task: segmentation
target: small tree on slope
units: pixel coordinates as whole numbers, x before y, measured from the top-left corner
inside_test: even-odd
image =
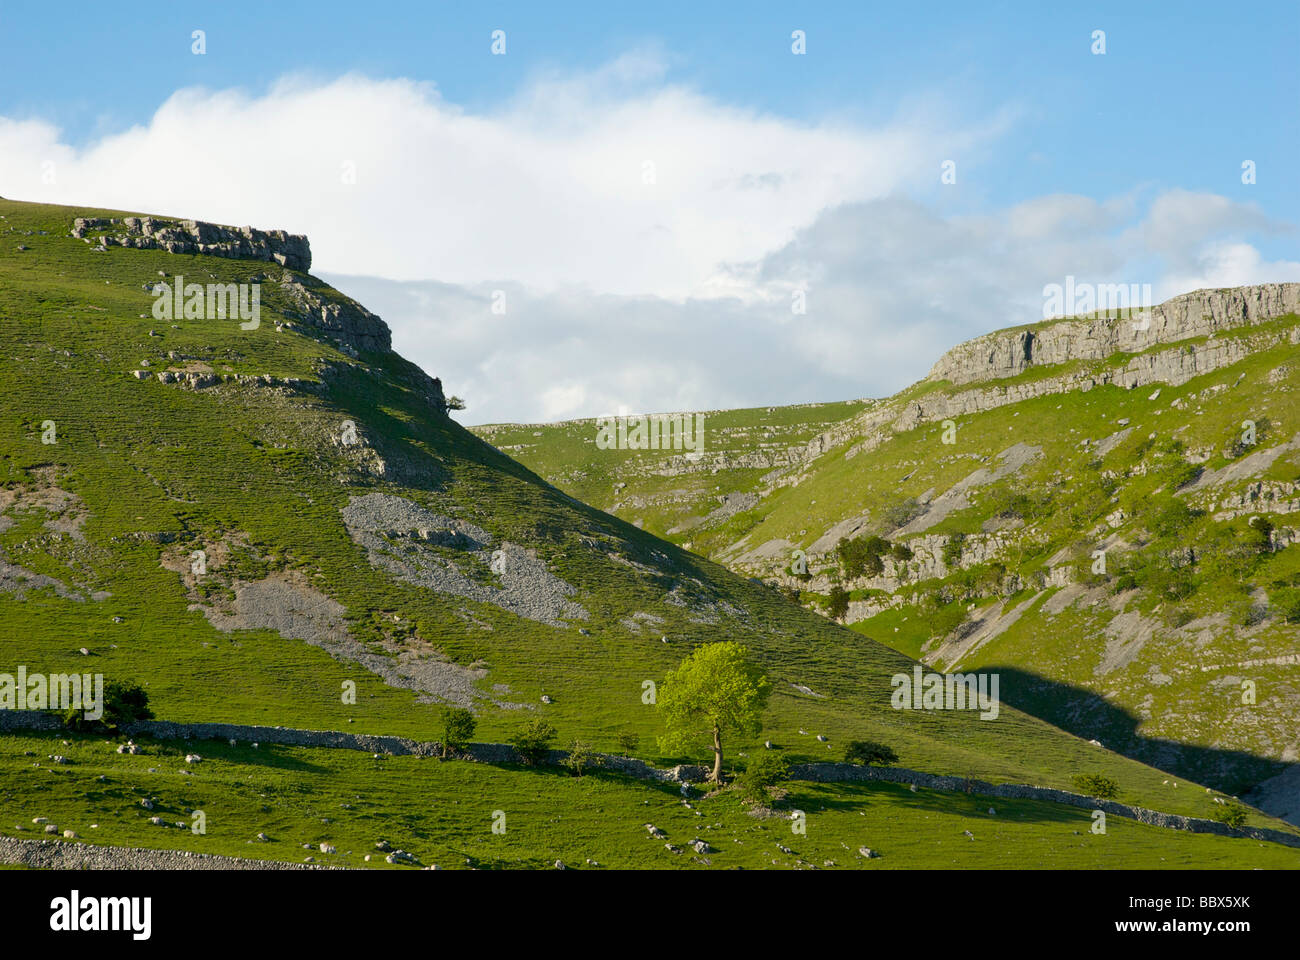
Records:
[[[748,650],[739,643],[728,641],[704,645],[682,661],[677,668],[668,674],[660,690],[657,703],[664,716],[667,732],[660,740],[660,748],[670,753],[694,745],[702,736],[711,738],[714,760],[711,781],[722,782],[723,737],[733,733],[755,735],[761,728],[761,716],[771,691],[770,684],[759,668],[749,660]]]

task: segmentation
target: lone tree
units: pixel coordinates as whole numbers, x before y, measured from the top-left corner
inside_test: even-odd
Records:
[[[667,675],[659,691],[658,706],[663,712],[668,733],[660,739],[661,749],[671,752],[694,745],[701,736],[711,736],[715,763],[709,780],[722,782],[723,735],[734,733],[754,735],[761,729],[761,716],[771,691],[770,684],[759,668],[750,662],[747,648],[737,642],[727,641],[702,645]]]
[[[451,753],[460,753],[468,747],[476,730],[476,721],[470,710],[445,705],[441,711],[442,731],[442,758],[446,759]]]

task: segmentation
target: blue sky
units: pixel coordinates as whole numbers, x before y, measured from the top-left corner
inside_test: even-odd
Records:
[[[537,72],[574,67],[594,68],[631,49],[650,45],[666,57],[670,77],[734,103],[795,118],[832,116],[869,121],[889,118],[900,103],[918,95],[943,96],[953,111],[990,112],[1005,103],[1023,110],[1022,123],[1000,148],[1000,161],[983,171],[982,189],[989,202],[1004,203],[1055,190],[1106,196],[1142,183],[1212,190],[1235,189],[1244,157],[1260,165],[1256,201],[1290,220],[1300,219],[1300,191],[1292,178],[1300,151],[1300,54],[1300,2],[1238,4],[1196,3],[1043,3],[809,4],[595,3],[133,3],[129,6],[75,4],[61,17],[57,3],[7,3],[0,7],[0,62],[5,63],[0,115],[40,115],[65,127],[72,143],[143,122],[181,85],[262,90],[287,72],[332,76],[349,71],[430,81],[451,101],[473,109],[488,109]],[[507,57],[487,56],[493,29],[507,30]],[[800,59],[789,55],[791,30],[805,30],[809,53]],[[197,27],[207,31],[208,56],[192,56],[189,35]],[[1092,30],[1106,30],[1107,54],[1090,55]]]
[[[479,393],[495,416],[587,415],[625,395],[631,407],[751,403],[880,394],[924,373],[932,354],[853,372],[834,368],[844,340],[871,334],[910,352],[1025,319],[1039,283],[1066,271],[1153,281],[1167,293],[1186,283],[1287,278],[1297,256],[1300,8],[1296,2],[1053,4],[622,4],[238,3],[164,3],[117,5],[3,3],[0,14],[0,195],[195,215],[309,231],[321,272],[364,286],[396,329],[398,347],[416,355],[433,332],[464,346],[465,390]],[[651,304],[674,315],[645,323],[699,325],[699,304],[749,317],[781,296],[771,283],[778,268],[796,270],[784,284],[821,284],[837,305],[803,351],[809,365],[768,398],[699,366],[665,392],[662,374],[628,368],[599,390],[581,368],[568,372],[569,388],[545,404],[506,398],[491,385],[521,365],[472,342],[465,303],[514,283],[537,324],[565,327],[604,296],[627,297],[628,316]],[[950,276],[992,247],[1009,258],[1036,228],[1079,237],[1080,247],[1011,282],[1006,261],[984,263],[947,302],[943,282],[925,284],[927,251],[966,240],[927,267]],[[359,234],[387,235],[407,209],[460,236],[421,259],[348,242]],[[905,258],[918,280],[885,295],[853,290],[854,276],[880,276],[881,256]],[[621,163],[654,163],[659,179],[654,210],[641,199],[617,198]],[[276,139],[287,118],[307,117],[316,149],[306,156]],[[893,310],[916,311],[919,342],[871,325]],[[194,145],[158,139],[210,136],[193,178],[178,170]],[[869,249],[854,246],[885,214],[900,226]],[[338,193],[336,167],[360,162],[361,187]],[[957,163],[957,184],[940,184],[937,167],[946,158]],[[267,168],[314,166],[322,170],[278,179]],[[491,56],[491,32],[506,31],[507,55]],[[57,182],[30,179],[38,163],[58,168]],[[767,316],[754,335],[779,338],[780,323]],[[806,31],[807,54],[791,55],[793,29]],[[191,30],[205,30],[207,54],[191,53]],[[1105,55],[1092,54],[1092,31],[1105,30]],[[1242,161],[1255,162],[1257,183],[1242,184]],[[532,203],[559,183],[562,203]],[[606,375],[617,356],[586,358]],[[457,208],[446,193],[462,192],[475,203]],[[530,151],[541,158],[535,168],[512,156]],[[263,152],[266,165],[240,165]],[[622,235],[601,235],[626,220]]]

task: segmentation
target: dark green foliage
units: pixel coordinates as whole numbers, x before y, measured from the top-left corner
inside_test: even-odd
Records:
[[[1118,795],[1118,783],[1110,777],[1097,773],[1076,775],[1072,780],[1073,785],[1081,792],[1086,795],[1098,799],[1115,799]]]
[[[1246,808],[1235,800],[1221,804],[1215,804],[1215,808],[1211,815],[1213,819],[1232,828],[1237,829],[1245,825],[1248,815]]]
[[[764,751],[751,758],[745,769],[737,778],[737,786],[743,799],[751,802],[762,803],[770,800],[772,788],[789,778],[789,765],[779,752]]]
[[[942,550],[942,558],[945,566],[952,567],[959,563],[963,550],[965,538],[965,534],[958,532],[949,537]]]
[[[1266,516],[1254,516],[1248,521],[1246,534],[1243,539],[1246,547],[1258,554],[1269,554],[1272,548],[1271,536],[1274,530],[1274,525]]]
[[[1300,587],[1289,586],[1275,588],[1269,591],[1269,600],[1270,606],[1280,618],[1289,623],[1300,623]]]
[[[562,764],[576,776],[581,777],[586,768],[593,765],[596,759],[588,742],[576,738],[571,744]]]
[[[834,620],[842,620],[847,614],[849,607],[849,593],[840,584],[836,584],[831,587],[827,608],[827,616]]]
[[[148,694],[142,685],[120,681],[109,681],[104,685],[103,698],[103,716],[97,721],[84,720],[84,709],[72,709],[64,716],[64,722],[71,728],[80,730],[93,729],[119,730],[122,726],[154,718],[154,714],[150,708]]]
[[[1202,465],[1183,462],[1174,467],[1166,474],[1168,489],[1176,491],[1197,480],[1203,471]]]
[[[897,562],[905,562],[911,560],[914,555],[913,550],[905,544],[900,542],[894,542],[890,548],[890,556]]]
[[[640,738],[638,734],[631,732],[623,732],[617,737],[618,748],[620,752],[627,756],[631,756],[639,748]]]
[[[926,623],[931,634],[935,636],[945,636],[959,627],[966,620],[966,611],[964,605],[959,601],[950,600],[945,590],[936,590],[920,595],[919,612]]]
[[[845,762],[875,766],[889,766],[899,762],[899,758],[891,747],[874,741],[855,740],[848,743],[845,752]]]
[[[1170,497],[1157,499],[1156,505],[1145,517],[1146,525],[1157,538],[1174,538],[1185,532],[1199,515],[1181,499]]]
[[[914,496],[891,501],[881,508],[879,527],[881,533],[888,533],[904,526],[921,514],[924,508]]]
[[[888,541],[877,535],[871,535],[855,539],[842,538],[836,548],[836,555],[844,577],[850,581],[863,576],[872,577],[879,576],[884,570],[882,556],[890,552],[891,546]]]
[[[440,712],[442,747],[442,755],[445,759],[449,754],[463,752],[469,745],[475,732],[477,723],[472,713],[467,709],[448,706],[444,706]]]
[[[532,718],[511,736],[509,741],[526,764],[533,766],[540,764],[545,758],[558,731],[548,722],[541,718]]]

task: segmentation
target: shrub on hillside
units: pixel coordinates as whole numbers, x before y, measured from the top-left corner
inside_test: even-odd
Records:
[[[535,766],[544,760],[557,732],[551,724],[542,718],[534,718],[526,723],[510,738],[510,742],[525,763],[531,766]]]
[[[1258,554],[1268,554],[1272,552],[1272,534],[1275,528],[1272,522],[1266,516],[1254,516],[1248,521],[1244,541],[1246,547]]]
[[[890,556],[897,562],[903,562],[910,561],[914,556],[913,550],[905,544],[900,542],[894,542],[890,548]]]
[[[964,546],[965,534],[959,532],[949,536],[942,549],[942,558],[945,565],[951,568],[960,562]]]
[[[449,754],[462,752],[469,746],[476,729],[476,721],[472,713],[467,709],[448,706],[443,706],[440,715],[442,734],[442,757],[446,758]]]
[[[1076,775],[1071,782],[1083,794],[1098,799],[1114,799],[1118,794],[1118,784],[1114,779],[1098,773]]]
[[[1166,499],[1159,499],[1145,518],[1145,524],[1154,535],[1160,538],[1174,538],[1186,533],[1188,527],[1200,516],[1200,512],[1193,509],[1180,499],[1170,497]]]
[[[966,621],[966,611],[963,605],[952,601],[939,591],[922,594],[919,599],[920,614],[926,623],[932,635],[941,638],[958,629]]]
[[[624,732],[618,736],[617,741],[620,752],[627,756],[631,756],[638,748],[640,742],[639,737],[636,733]]]
[[[845,758],[846,762],[874,766],[889,766],[897,763],[899,758],[893,749],[886,745],[871,741],[850,741],[846,747]]]
[[[836,584],[831,587],[828,601],[827,614],[831,619],[839,621],[847,615],[849,607],[849,593],[840,585]]]
[[[882,507],[880,513],[880,533],[889,533],[908,524],[925,510],[924,506],[919,503],[915,497],[909,497],[891,501]]]
[[[583,740],[575,739],[570,746],[567,754],[561,763],[577,777],[581,777],[585,769],[590,766],[594,766],[597,759],[591,749],[590,744]]]
[[[767,802],[770,798],[772,788],[789,778],[789,767],[784,758],[778,753],[765,751],[751,759],[744,770],[737,778],[737,786],[744,800],[759,803]]]
[[[863,576],[872,577],[879,576],[883,571],[883,563],[882,556],[890,550],[890,544],[878,535],[870,535],[856,539],[841,538],[836,548],[836,555],[845,579],[852,580]]]
[[[1172,467],[1167,474],[1167,488],[1174,491],[1178,490],[1198,480],[1204,469],[1203,465],[1184,462]]]
[[[1212,815],[1213,819],[1232,828],[1237,829],[1245,825],[1248,815],[1246,808],[1241,804],[1234,801],[1223,804],[1216,804]]]
[[[1275,588],[1269,591],[1269,600],[1270,606],[1283,621],[1290,623],[1300,623],[1300,587],[1289,586]]]
[[[63,723],[74,730],[105,729],[116,732],[122,726],[155,718],[148,704],[148,693],[140,684],[117,681],[110,681],[104,685],[103,693],[102,716],[98,721],[87,721],[84,716],[85,710],[81,708],[71,709],[64,714]]]

